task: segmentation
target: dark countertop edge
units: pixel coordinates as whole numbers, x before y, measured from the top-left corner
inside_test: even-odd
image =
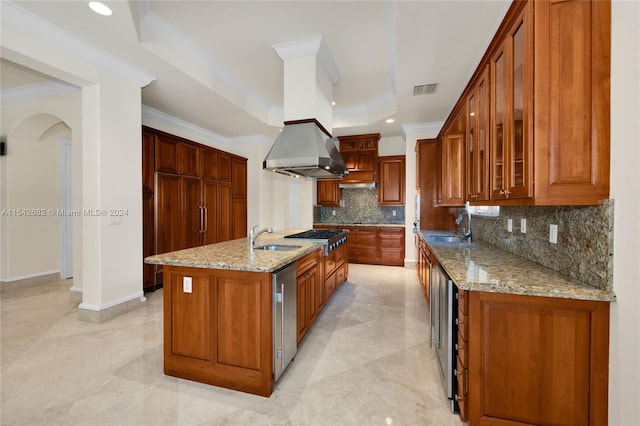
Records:
[[[393,224],[389,223],[366,223],[368,224],[361,223],[355,224],[357,223],[313,223],[313,226],[335,226],[356,227],[360,226],[365,227],[407,227],[406,223]]]
[[[529,262],[537,267],[546,268],[550,274],[556,274],[573,283],[585,291],[585,293],[579,295],[571,294],[569,290],[565,292],[561,288],[545,291],[524,285],[519,288],[511,288],[507,286],[499,286],[486,283],[476,283],[458,279],[453,281],[459,289],[471,291],[534,296],[598,301],[611,302],[616,302],[616,296],[613,291],[605,290],[594,287],[579,281],[567,275],[507,251],[482,242],[444,243],[435,243],[427,238],[432,235],[450,235],[456,233],[451,231],[427,230],[420,230],[419,235],[429,246],[437,260],[449,275],[457,275],[451,271],[451,264],[447,268],[447,263],[452,261],[442,257],[442,253],[438,254],[438,246],[457,246],[461,248],[467,247],[472,244],[478,246],[483,246],[493,251],[498,255],[503,253],[509,256],[513,256],[524,262]]]

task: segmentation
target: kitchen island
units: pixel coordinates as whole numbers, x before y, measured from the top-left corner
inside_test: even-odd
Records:
[[[283,240],[285,236],[302,230],[287,230],[270,234],[261,234],[259,244],[279,244],[297,247],[283,251],[276,251],[251,249],[246,238],[152,256],[145,259],[146,263],[163,265],[164,281],[163,297],[164,311],[164,374],[264,396],[272,394],[274,381],[273,296],[272,273],[287,265],[296,264],[298,271],[308,273],[322,255],[319,242]]]

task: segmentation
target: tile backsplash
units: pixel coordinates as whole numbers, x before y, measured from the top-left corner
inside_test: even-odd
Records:
[[[349,189],[345,188],[343,191],[343,207],[332,207],[314,206],[314,223],[335,223],[352,224],[356,223],[369,224],[394,224],[405,225],[405,206],[378,206],[378,188],[365,188]]]
[[[474,240],[488,243],[570,276],[584,283],[606,290],[612,290],[613,228],[613,200],[607,200],[602,206],[500,206],[500,216],[494,217],[476,215],[472,216],[472,228]],[[558,224],[557,245],[549,242],[549,224]],[[521,233],[521,218],[526,218],[526,233]],[[512,218],[512,232],[507,231],[507,220]]]

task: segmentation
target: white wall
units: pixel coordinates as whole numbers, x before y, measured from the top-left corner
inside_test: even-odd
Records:
[[[610,346],[609,421],[610,425],[640,425],[640,335],[640,262],[640,167],[640,84],[640,1],[612,1],[612,61],[611,86],[611,196],[615,201],[613,264],[613,287],[618,301],[611,304]]]
[[[35,100],[2,105],[0,110],[2,116],[0,133],[7,136],[8,156],[3,156],[0,189],[3,193],[2,208],[34,208],[43,209],[58,208],[58,141],[61,137],[72,140],[78,138],[69,128],[78,126],[81,121],[79,105],[80,91],[74,93]],[[48,214],[43,217],[1,217],[0,224],[2,237],[0,269],[0,281],[10,281],[59,271],[59,217]],[[81,229],[80,219],[74,220],[74,258],[80,258],[82,250]],[[75,178],[80,174],[74,169],[74,203],[81,203],[81,180]],[[82,263],[74,262],[74,286],[80,288],[82,284]],[[74,156],[79,158],[81,142],[73,144]],[[74,168],[82,166],[79,160],[74,162]]]

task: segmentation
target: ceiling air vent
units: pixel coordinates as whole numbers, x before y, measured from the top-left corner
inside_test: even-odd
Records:
[[[422,95],[433,94],[435,93],[439,84],[437,83],[431,83],[433,84],[428,84],[416,86],[414,86],[413,93],[414,96]]]

